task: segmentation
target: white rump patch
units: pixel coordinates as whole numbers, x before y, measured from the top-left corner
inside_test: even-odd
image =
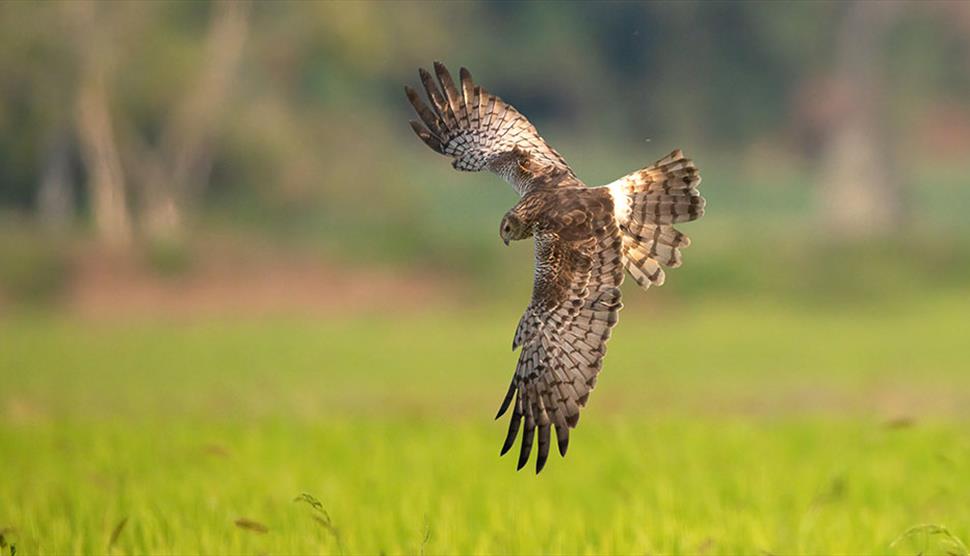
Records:
[[[614,207],[614,213],[617,223],[624,224],[629,220],[631,213],[630,195],[627,192],[629,185],[626,176],[605,186],[609,191],[613,201]]]

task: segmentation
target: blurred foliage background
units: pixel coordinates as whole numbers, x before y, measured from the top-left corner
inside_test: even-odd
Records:
[[[172,279],[228,266],[227,277],[307,264],[323,273],[374,270],[423,282],[437,278],[459,288],[484,287],[527,273],[528,250],[504,251],[494,232],[501,215],[515,200],[513,192],[489,175],[459,175],[412,136],[401,84],[417,82],[415,68],[436,60],[469,67],[480,82],[522,110],[590,185],[608,182],[680,146],[703,170],[708,217],[688,230],[696,238],[685,268],[655,295],[681,297],[734,294],[884,299],[930,287],[962,287],[970,276],[965,208],[970,205],[970,10],[965,3],[645,3],[540,5],[397,3],[168,3],[8,2],[0,6],[0,286],[3,306],[68,306],[107,281],[115,296],[125,297],[120,283]],[[304,288],[328,287],[302,272]]]

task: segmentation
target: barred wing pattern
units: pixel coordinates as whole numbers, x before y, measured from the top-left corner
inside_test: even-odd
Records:
[[[607,212],[595,223],[592,237],[569,242],[552,233],[536,233],[536,271],[532,301],[521,319],[513,341],[513,349],[522,346],[515,373],[496,420],[512,406],[512,415],[506,440],[500,453],[504,455],[512,446],[524,421],[524,426],[518,463],[519,470],[527,464],[534,441],[538,436],[537,473],[544,467],[550,448],[551,427],[555,427],[559,453],[564,456],[568,447],[569,429],[577,426],[580,408],[585,405],[599,373],[612,327],[616,324],[621,304],[619,287],[624,277],[621,256],[621,237],[612,214]]]
[[[511,184],[520,195],[525,195],[538,175],[549,173],[559,173],[574,177],[573,172],[559,153],[546,144],[533,125],[513,107],[473,82],[467,68],[460,68],[460,91],[447,69],[440,62],[434,62],[434,68],[438,84],[425,69],[419,69],[419,75],[430,102],[430,108],[412,88],[405,86],[405,92],[421,121],[412,120],[410,124],[415,132],[427,145],[438,153],[452,157],[454,169],[469,171],[488,169],[498,174]],[[531,164],[521,163],[526,160]]]

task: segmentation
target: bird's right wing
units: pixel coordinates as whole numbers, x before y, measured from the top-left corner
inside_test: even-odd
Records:
[[[570,430],[578,423],[580,408],[584,406],[600,372],[608,338],[617,320],[621,304],[619,287],[623,279],[621,255],[621,238],[612,215],[605,215],[594,228],[592,237],[576,241],[567,241],[553,234],[537,234],[536,239],[536,274],[532,301],[521,319],[513,341],[513,348],[522,346],[516,370],[496,419],[513,407],[507,438],[501,452],[503,456],[513,445],[523,422],[525,423],[518,464],[520,470],[528,460],[534,440],[538,436],[537,473],[542,470],[549,452],[551,426],[555,427],[559,451],[565,456]]]
[[[453,158],[453,168],[465,171],[492,170],[511,184],[523,196],[535,182],[551,174],[575,177],[561,155],[548,145],[529,121],[513,107],[474,83],[467,69],[460,68],[460,90],[445,67],[436,61],[434,67],[438,85],[429,72],[421,68],[419,74],[430,103],[430,108],[414,89],[406,86],[405,92],[421,121],[411,120],[411,125],[416,134],[431,148],[439,153]]]

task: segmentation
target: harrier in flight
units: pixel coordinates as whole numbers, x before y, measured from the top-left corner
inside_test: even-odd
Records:
[[[506,213],[500,224],[500,238],[508,245],[510,241],[534,238],[535,254],[534,286],[531,301],[517,325],[512,346],[522,347],[511,383],[495,419],[501,417],[511,407],[513,413],[501,455],[512,447],[521,427],[523,432],[517,469],[527,464],[534,441],[538,437],[537,473],[543,469],[549,453],[552,426],[555,430],[559,452],[565,456],[571,428],[575,427],[601,370],[607,342],[622,306],[620,287],[626,270],[643,289],[665,282],[665,268],[681,265],[681,248],[689,246],[689,239],[671,225],[701,218],[706,202],[696,189],[702,178],[692,161],[677,150],[653,164],[601,187],[587,187],[575,174],[563,158],[541,138],[534,126],[516,109],[473,82],[469,71],[462,67],[457,85],[445,67],[437,61],[434,65],[437,82],[424,68],[418,71],[429,102],[408,86],[405,93],[421,121],[409,122],[419,138],[434,151],[452,158],[452,167],[465,171],[490,170],[509,182],[522,199]]]

